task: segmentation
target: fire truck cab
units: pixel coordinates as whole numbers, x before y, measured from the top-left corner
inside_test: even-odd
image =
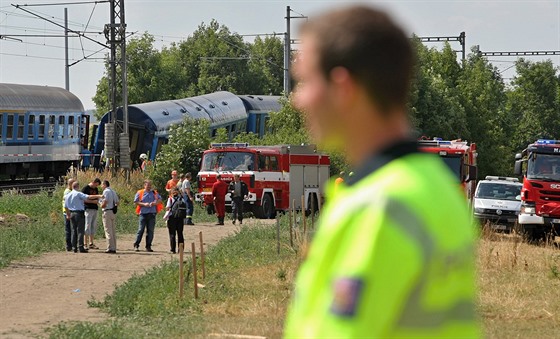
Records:
[[[250,146],[245,143],[220,143],[211,145],[210,149],[204,151],[200,170],[198,174],[198,191],[194,200],[204,203],[209,213],[213,213],[214,209],[213,205],[212,188],[218,174],[221,174],[222,180],[228,183],[232,181],[235,174],[239,174],[241,178],[247,185],[249,189],[249,195],[245,202],[245,211],[251,211],[257,218],[273,218],[277,211],[287,211],[293,206],[296,210],[317,211],[321,208],[324,193],[323,186],[329,178],[330,160],[328,155],[319,153],[314,145],[308,145]],[[229,193],[226,197],[226,208],[231,208],[231,199]],[[302,195],[305,201],[302,206]]]
[[[560,234],[560,140],[539,139],[535,143],[531,144],[521,153],[516,154],[515,175],[523,175],[523,187],[521,193],[522,205],[518,220],[520,230],[528,236],[530,240],[537,241],[545,238],[547,234],[551,235]]]
[[[461,184],[470,203],[475,193],[477,174],[477,167],[476,163],[477,157],[476,144],[470,144],[466,141],[459,140],[443,140],[440,138],[435,138],[432,140],[418,140],[418,144],[421,151],[439,155],[441,158],[457,178],[457,182]]]

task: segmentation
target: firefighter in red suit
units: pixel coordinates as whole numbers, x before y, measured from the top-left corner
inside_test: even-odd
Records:
[[[224,225],[225,211],[225,197],[227,193],[228,189],[228,184],[221,180],[221,176],[219,173],[217,176],[217,181],[213,184],[212,188],[212,192],[214,203],[214,205],[218,219],[218,223],[215,225]]]

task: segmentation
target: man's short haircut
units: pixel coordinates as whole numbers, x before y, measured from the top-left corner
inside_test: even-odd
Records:
[[[110,187],[110,184],[108,180],[103,180],[103,185],[107,186],[105,187]]]
[[[74,189],[78,189],[79,187],[79,183],[80,182],[76,181],[72,184],[72,188]]]
[[[95,178],[93,182],[98,184],[99,186],[101,184],[101,180],[99,178]]]
[[[221,175],[219,173],[216,177],[217,179],[221,179]]]
[[[330,72],[337,67],[342,67],[348,70],[353,78],[365,88],[372,101],[383,111],[404,107],[407,102],[410,83],[414,62],[414,55],[410,41],[401,28],[385,13],[365,6],[353,6],[347,8],[328,12],[304,23],[301,30],[303,34],[310,34],[316,41],[320,68],[326,78],[330,80]]]
[[[187,179],[191,179],[192,178],[192,174],[189,172],[188,173],[187,172],[185,176]]]
[[[145,180],[144,181],[144,185],[149,184],[151,184],[151,180],[147,179]]]

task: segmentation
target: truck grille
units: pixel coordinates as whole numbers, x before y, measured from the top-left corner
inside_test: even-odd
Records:
[[[560,201],[560,191],[555,191],[541,190],[539,191],[540,195],[540,199],[546,201]]]

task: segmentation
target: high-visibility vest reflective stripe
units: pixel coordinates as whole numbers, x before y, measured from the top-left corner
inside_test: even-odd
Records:
[[[318,230],[313,240],[306,260],[302,265],[297,277],[293,303],[290,308],[285,329],[285,337],[478,337],[480,332],[475,313],[474,229],[469,221],[469,212],[464,198],[456,188],[453,177],[440,159],[433,155],[413,153],[392,161],[352,186],[338,187],[336,195],[330,199],[322,214]],[[331,195],[334,188],[332,184],[327,194]]]

